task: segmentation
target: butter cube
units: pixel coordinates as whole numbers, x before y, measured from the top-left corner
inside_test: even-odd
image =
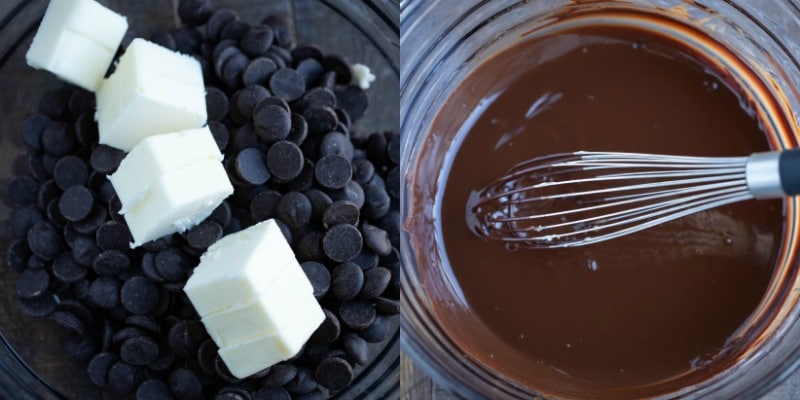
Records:
[[[222,163],[216,160],[205,160],[194,164],[171,171],[161,176],[149,185],[141,196],[136,197],[135,202],[122,202],[123,208],[120,213],[124,216],[134,240],[132,248],[169,234],[185,231],[207,218],[220,203],[234,191]]]
[[[313,295],[305,293],[287,293],[295,289],[294,284],[287,282],[280,282],[284,289],[274,291],[282,294],[273,294],[269,291],[252,303],[216,313],[202,319],[203,324],[211,337],[220,348],[233,345],[263,336],[271,335],[292,324],[314,324],[318,314],[324,314]],[[319,325],[318,321],[311,332]],[[302,276],[304,280],[308,283],[307,278]]]
[[[313,294],[313,289],[275,221],[271,219],[216,241],[201,258],[200,263],[183,289],[202,318],[204,326],[220,349],[218,353],[234,376],[243,378],[296,355],[326,317]]]
[[[110,65],[128,27],[126,19],[92,0],[51,0],[36,34],[26,55],[26,62],[33,68],[48,70],[63,80],[94,92],[98,89],[106,72]]]
[[[324,312],[303,315],[309,319],[302,324],[287,326],[283,329],[273,334],[264,336],[234,345],[220,348],[218,353],[232,374],[239,379],[244,378],[279,362],[289,359],[298,353],[316,329],[324,320]]]
[[[104,81],[97,93],[97,118],[100,143],[128,151],[148,136],[202,127],[205,123],[207,116],[206,111],[204,82],[199,62],[192,57],[180,54],[142,39],[134,39],[122,56],[114,73]]]
[[[163,175],[177,169],[186,167],[203,160],[214,160],[221,162],[223,157],[208,127],[203,128],[153,136],[143,139],[123,160],[118,169],[109,179],[114,187],[117,195],[123,204],[133,205],[146,195],[150,185]]]
[[[301,269],[293,252],[275,221],[271,219],[259,223],[239,232],[224,237],[215,243],[201,256],[199,264],[183,289],[201,317],[205,317],[211,314],[239,305],[250,304],[272,287],[275,281],[289,268]],[[308,287],[302,287],[304,291],[309,290],[311,284],[307,282]]]

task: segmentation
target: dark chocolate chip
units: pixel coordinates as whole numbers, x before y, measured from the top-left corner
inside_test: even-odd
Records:
[[[364,339],[354,334],[347,334],[342,340],[344,349],[346,353],[353,361],[362,366],[367,364],[369,356],[369,345]]]
[[[332,205],[333,201],[326,193],[320,190],[316,189],[310,189],[304,192],[311,202],[312,206],[312,218],[317,221],[322,221],[323,215],[326,209]]]
[[[75,118],[87,111],[94,111],[94,94],[84,89],[79,88],[73,91],[68,100],[68,108],[71,115]]]
[[[354,149],[351,141],[345,134],[338,132],[328,132],[321,140],[319,152],[320,156],[333,155],[337,155],[342,157],[349,161],[353,160]]]
[[[217,355],[218,348],[216,344],[212,340],[208,339],[203,342],[199,347],[197,353],[197,359],[198,365],[202,371],[206,374],[212,375],[215,374],[214,365],[215,360]]]
[[[310,136],[311,135],[320,135],[334,130],[338,123],[338,119],[334,110],[328,107],[324,107],[310,106],[305,109],[302,114],[307,123]]]
[[[94,111],[85,111],[77,117],[73,125],[75,138],[77,139],[78,143],[86,148],[90,148],[98,144],[98,129],[97,124],[94,119]]]
[[[299,147],[293,142],[283,140],[276,142],[270,146],[266,156],[267,166],[272,176],[281,181],[288,181],[297,177],[302,170],[305,163],[303,154]]]
[[[95,259],[100,253],[101,251],[96,245],[94,239],[88,236],[80,235],[72,241],[72,255],[75,261],[80,265],[87,267],[92,267]]]
[[[261,85],[266,85],[270,77],[278,68],[274,61],[266,57],[258,57],[250,61],[250,62],[243,72],[242,79],[244,85],[252,85],[256,84]]]
[[[281,68],[274,72],[269,79],[269,87],[271,92],[276,96],[288,101],[294,101],[302,96],[306,89],[306,84],[303,77],[296,71],[290,68]]]
[[[322,87],[314,87],[306,92],[302,97],[302,104],[307,107],[309,106],[326,107],[334,109],[336,106],[336,95],[329,89]]]
[[[287,192],[280,200],[276,209],[277,216],[290,227],[294,229],[300,228],[308,224],[311,220],[312,212],[312,208],[310,200],[302,193],[296,192]]]
[[[324,69],[321,63],[317,59],[311,58],[307,58],[302,60],[298,63],[296,67],[296,71],[303,77],[305,82],[307,86],[310,86],[317,82],[324,74]]]
[[[369,100],[366,92],[357,85],[348,85],[335,91],[338,106],[345,110],[352,120],[358,120],[364,116],[369,104]]]
[[[275,43],[284,48],[290,48],[294,46],[295,41],[293,20],[283,14],[270,14],[262,20],[262,24],[272,26],[274,33],[274,39]]]
[[[291,117],[289,112],[283,107],[269,103],[262,102],[256,106],[253,117],[255,125],[255,131],[259,138],[268,143],[272,143],[286,138],[291,131]]]
[[[335,71],[325,71],[320,80],[318,86],[327,88],[330,90],[334,90],[336,83],[336,79],[337,77]]]
[[[9,247],[6,253],[6,262],[9,267],[16,272],[19,273],[23,272],[27,266],[28,258],[32,255],[26,241],[22,239],[16,239]]]
[[[248,391],[241,388],[233,387],[226,387],[219,390],[213,400],[252,400],[252,396]]]
[[[339,200],[331,203],[324,211],[322,217],[323,226],[327,229],[336,225],[344,223],[344,224],[357,225],[359,221],[359,209],[357,205],[347,200]]]
[[[237,13],[229,9],[220,9],[212,13],[208,19],[206,25],[206,31],[208,39],[212,41],[218,41],[219,39],[220,33],[227,24],[238,19],[239,18]]]
[[[55,164],[53,174],[53,179],[60,189],[65,190],[73,186],[80,185],[85,185],[88,183],[89,169],[85,162],[80,158],[76,156],[67,156],[62,158]]]
[[[68,221],[64,217],[60,209],[59,201],[54,199],[49,202],[46,209],[46,214],[48,221],[52,223],[57,229],[62,229]]]
[[[91,336],[81,335],[67,335],[62,341],[65,352],[70,358],[77,360],[87,360],[95,354],[97,350],[97,345]]]
[[[153,311],[158,304],[159,300],[159,293],[158,288],[155,283],[143,276],[134,276],[127,280],[122,286],[120,293],[120,301],[124,308],[131,313],[140,315],[147,314]],[[139,366],[144,364],[135,364]]]
[[[93,169],[100,173],[109,174],[114,172],[119,166],[119,165],[125,156],[125,152],[121,150],[102,144],[96,147],[92,152],[90,160],[90,163]]]
[[[289,392],[285,389],[281,387],[266,387],[266,386],[256,391],[253,395],[253,400],[292,400],[292,397]]]
[[[226,40],[218,43],[215,47],[213,53],[213,65],[215,74],[219,77],[223,77],[223,69],[228,60],[230,60],[233,56],[241,53],[239,49],[235,47],[235,41],[231,40]]]
[[[79,233],[88,234],[94,234],[99,227],[105,222],[107,221],[108,215],[106,208],[99,205],[94,205],[89,215],[79,221],[75,221],[74,226]],[[112,203],[110,201],[109,208]]]
[[[221,152],[226,150],[228,146],[230,138],[229,132],[226,126],[222,123],[212,121],[207,124],[215,141],[217,145]]]
[[[188,26],[197,26],[205,24],[211,15],[212,15],[213,9],[209,0],[180,0],[178,7],[178,15],[183,23]]]
[[[110,368],[120,359],[117,355],[110,352],[101,352],[94,355],[88,364],[87,369],[87,373],[90,381],[97,386],[102,388],[107,387],[109,383],[108,377]]]
[[[352,168],[349,161],[343,157],[336,155],[328,155],[320,158],[315,165],[315,178],[319,184],[326,188],[333,189],[339,189],[344,187],[347,182],[351,179],[352,173]]]
[[[114,221],[107,221],[96,230],[96,241],[99,248],[103,250],[114,250],[125,251],[130,249],[130,245],[132,238],[127,226],[122,223]]]
[[[381,295],[389,285],[392,275],[389,269],[382,267],[375,267],[364,272],[364,284],[358,297],[369,299],[375,298]]]
[[[333,392],[339,391],[349,386],[352,381],[354,374],[352,366],[344,359],[337,357],[331,357],[323,360],[317,367],[315,376],[320,385],[323,386]]]
[[[348,61],[341,55],[332,54],[324,57],[322,61],[323,66],[328,71],[333,71],[336,75],[336,83],[341,84],[348,84],[352,79],[352,72]]]
[[[388,143],[386,137],[380,133],[375,133],[370,135],[365,145],[365,149],[368,157],[371,162],[376,165],[385,165],[388,158],[386,151]]]
[[[364,190],[361,185],[351,179],[345,184],[344,188],[337,190],[329,190],[328,193],[331,198],[335,201],[340,201],[344,200],[349,201],[354,204],[360,209],[365,205],[365,197]]]
[[[363,187],[365,196],[365,204],[361,211],[363,216],[368,219],[380,219],[388,213],[391,207],[391,199],[386,190],[378,185],[367,184]]]
[[[205,249],[218,240],[223,236],[223,228],[219,223],[207,220],[189,230],[186,236],[187,243],[192,247],[198,249]]]
[[[276,216],[277,207],[281,200],[282,196],[278,191],[266,190],[256,195],[252,200],[250,204],[250,212],[254,221],[263,221],[272,218]]]
[[[92,211],[94,204],[94,197],[91,191],[84,186],[72,186],[65,190],[58,203],[58,208],[64,218],[73,222],[81,220],[87,217]]]
[[[64,283],[74,283],[80,281],[86,277],[88,270],[86,266],[81,265],[76,262],[70,253],[63,253],[54,260],[52,268],[53,277]]]
[[[322,249],[322,243],[323,233],[316,230],[311,230],[301,236],[293,242],[294,247],[293,248],[300,259],[304,260],[323,261],[325,260],[325,255]]]
[[[243,72],[250,62],[250,59],[244,54],[238,52],[228,58],[225,62],[222,68],[222,74],[220,77],[225,84],[230,88],[235,88],[241,86],[242,82],[242,76]]]
[[[270,178],[270,174],[267,168],[264,154],[259,150],[255,148],[246,148],[238,153],[235,160],[235,169],[238,177],[245,182],[252,185],[259,185],[264,183]]]
[[[312,335],[310,340],[316,343],[333,343],[338,339],[341,332],[341,325],[338,319],[334,313],[326,309],[322,309],[325,315],[325,319],[315,331]]]
[[[12,235],[16,238],[25,238],[31,228],[37,223],[44,220],[44,217],[34,204],[30,204],[13,211],[10,219],[10,223]]]
[[[389,195],[394,198],[399,200],[400,192],[400,175],[399,166],[396,166],[387,173],[385,184],[386,182],[386,190]]]
[[[200,322],[191,320],[181,320],[171,327],[168,334],[168,338],[169,346],[176,355],[183,357],[188,357],[194,354],[197,349],[207,338],[204,327]]]
[[[26,164],[27,170],[33,177],[41,181],[45,181],[51,178],[52,173],[47,171],[44,167],[43,162],[43,157],[42,153],[36,152],[30,152],[28,155]]]
[[[31,226],[27,233],[27,241],[30,249],[36,256],[49,261],[59,255],[63,247],[62,238],[60,232],[50,223],[43,221],[39,221]]]
[[[130,315],[125,320],[125,324],[131,326],[138,327],[146,330],[156,335],[160,333],[161,329],[159,323],[155,320],[153,316],[149,315]]]
[[[42,150],[42,135],[45,128],[51,124],[51,119],[45,115],[41,114],[33,114],[25,119],[23,122],[23,140],[32,150]]]
[[[158,345],[152,338],[145,336],[138,336],[126,339],[120,346],[120,356],[122,360],[132,365],[140,366],[144,366],[152,362],[158,357],[159,351]]]
[[[324,253],[332,260],[338,262],[344,262],[349,261],[356,257],[361,251],[363,243],[363,239],[360,232],[355,226],[348,224],[338,224],[328,229],[324,235],[322,244]]]
[[[63,156],[73,151],[76,145],[76,141],[71,126],[63,122],[53,122],[44,129],[42,135],[42,144],[44,151],[50,155],[58,157]]]
[[[325,265],[314,261],[306,261],[300,265],[313,287],[313,293],[315,297],[320,298],[328,292],[331,284],[331,274]]]
[[[308,135],[308,128],[307,123],[302,115],[296,113],[292,113],[291,118],[291,123],[292,127],[290,132],[286,139],[298,145],[303,144],[306,139]]]
[[[136,400],[173,400],[174,398],[170,387],[163,381],[159,379],[148,379],[140,384],[136,392]],[[186,1],[187,0],[182,0],[181,4]]]
[[[378,266],[378,255],[370,249],[366,248],[362,248],[360,253],[355,258],[349,261],[359,265],[363,271],[374,268]]]
[[[365,276],[363,270],[357,265],[350,262],[340,264],[333,269],[330,291],[337,299],[344,300],[349,300],[355,298],[362,289],[365,281]]]
[[[257,25],[249,28],[242,36],[239,43],[242,50],[251,57],[261,56],[265,54],[272,44],[274,37],[273,29],[267,25]]]
[[[56,303],[52,294],[46,291],[44,294],[30,299],[20,298],[19,302],[22,313],[29,316],[37,318],[42,318],[47,316],[56,310]]]
[[[395,315],[400,313],[400,303],[399,301],[386,298],[382,297],[376,297],[373,301],[377,310],[382,313],[388,315]]]
[[[376,310],[372,303],[366,300],[360,299],[348,301],[342,303],[339,309],[339,316],[341,321],[347,326],[356,330],[361,330],[366,328],[373,324],[376,319]]]
[[[302,394],[311,392],[317,389],[318,384],[314,378],[313,371],[306,367],[298,367],[296,377],[283,387],[293,394]]]
[[[92,281],[89,289],[89,293],[92,303],[102,308],[108,309],[112,309],[118,306],[119,302],[119,295],[121,283],[116,277],[110,276],[101,276]]]
[[[156,269],[161,276],[168,282],[178,282],[185,279],[190,267],[182,251],[174,247],[170,247],[157,253],[154,259]]]
[[[361,228],[361,230],[365,245],[376,253],[381,256],[385,256],[390,254],[392,250],[392,245],[387,233],[387,232],[373,225],[365,223]]]
[[[59,197],[62,192],[53,180],[48,180],[41,184],[38,191],[36,201],[37,206],[43,209],[49,204],[49,202]]]
[[[359,335],[368,342],[373,343],[379,343],[385,341],[392,335],[393,327],[388,317],[378,315],[370,326],[360,331]]]
[[[57,325],[74,334],[80,335],[85,334],[86,328],[83,322],[74,314],[68,311],[58,310],[50,314],[48,318],[56,323]]]
[[[121,394],[132,392],[143,378],[143,371],[140,367],[134,366],[121,360],[117,360],[110,368],[107,375],[108,387],[113,391]]]
[[[23,299],[31,299],[44,295],[50,284],[50,275],[45,269],[40,268],[38,269],[28,269],[22,272],[18,277],[16,283],[16,292],[19,297]]]
[[[228,112],[229,104],[227,95],[220,89],[213,87],[206,87],[206,104],[208,120],[218,122],[225,118]]]
[[[225,25],[220,32],[219,39],[224,40],[229,39],[239,41],[245,33],[249,28],[248,24],[242,21],[234,20]]]
[[[234,95],[233,99],[235,99],[235,106],[239,114],[247,119],[248,123],[253,118],[255,109],[258,104],[266,98],[270,96],[270,92],[265,87],[258,85],[250,85],[239,91]]]

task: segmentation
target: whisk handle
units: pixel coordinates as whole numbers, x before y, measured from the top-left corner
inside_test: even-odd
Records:
[[[779,160],[779,173],[782,187],[784,192],[788,195],[792,196],[800,194],[800,149],[794,149],[781,152]]]

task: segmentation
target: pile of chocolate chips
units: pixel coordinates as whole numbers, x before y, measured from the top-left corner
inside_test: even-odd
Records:
[[[93,94],[70,86],[46,93],[40,101],[39,113],[26,118],[22,133],[29,152],[24,156],[27,174],[12,178],[5,199],[14,209],[8,223],[15,239],[7,253],[8,266],[19,273],[16,289],[23,312],[29,316],[51,319],[63,332],[65,352],[85,365],[91,382],[114,393],[136,393],[137,399],[319,399],[342,391],[372,358],[370,343],[381,343],[396,334],[399,309],[399,134],[392,132],[367,134],[353,124],[367,109],[368,95],[354,83],[349,64],[342,56],[328,55],[312,44],[296,47],[290,19],[273,14],[255,26],[245,24],[233,10],[212,10],[207,0],[183,0],[178,8],[184,27],[156,35],[152,40],[168,48],[196,57],[202,64],[207,90],[208,123],[225,158],[224,164],[236,191],[207,219],[189,231],[153,241],[131,251],[131,237],[120,211],[121,204],[106,176],[114,172],[125,153],[98,143]],[[207,247],[223,236],[269,218],[276,219],[307,275],[327,318],[298,355],[241,381],[232,376],[217,354],[217,349],[181,289]]]

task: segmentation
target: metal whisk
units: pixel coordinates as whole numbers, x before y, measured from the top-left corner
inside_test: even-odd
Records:
[[[508,248],[551,248],[579,246],[600,242],[636,232],[691,214],[743,200],[777,198],[800,194],[800,148],[781,152],[756,153],[748,157],[701,157],[605,152],[581,152],[551,155],[526,161],[512,168],[507,174],[481,189],[471,193],[466,209],[467,224],[477,236],[506,242]]]

